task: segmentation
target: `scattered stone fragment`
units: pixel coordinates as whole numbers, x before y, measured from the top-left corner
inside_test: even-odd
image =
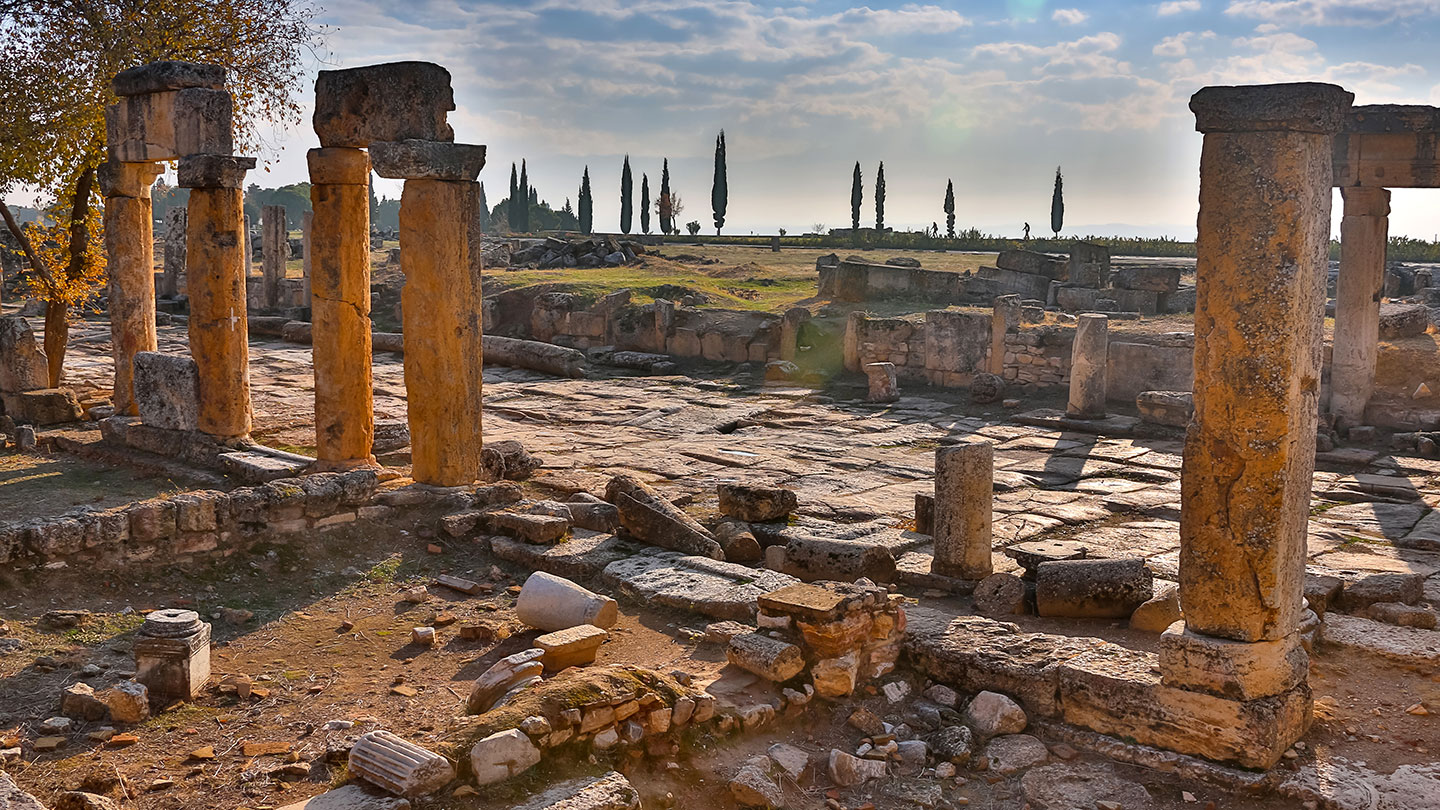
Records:
[[[123,681],[102,693],[101,698],[109,708],[111,719],[116,723],[134,724],[142,722],[150,716],[150,709],[148,697],[148,689],[142,684],[132,681]]]
[[[396,794],[410,798],[435,792],[453,779],[455,774],[450,762],[441,756],[383,730],[375,730],[362,735],[355,743],[349,755],[348,766],[351,775]]]
[[[1036,567],[1036,607],[1038,615],[1047,617],[1128,618],[1140,605],[1153,597],[1153,576],[1142,559],[1082,559],[1045,562]]]
[[[479,583],[466,579],[449,575],[442,574],[436,577],[436,584],[470,595],[479,595],[482,591],[482,587]]]
[[[574,666],[583,666],[594,662],[600,647],[610,635],[607,631],[589,624],[584,624],[542,635],[533,640],[535,647],[544,651],[542,662],[546,671],[555,672]]]
[[[810,755],[805,750],[786,743],[776,743],[767,750],[767,754],[783,772],[798,783],[802,778],[808,774],[810,766]]]
[[[19,787],[7,773],[0,771],[0,808],[7,810],[46,810],[45,806],[28,793],[22,791]]]
[[[475,779],[481,786],[505,780],[521,773],[540,762],[541,752],[524,733],[517,729],[511,729],[488,736],[474,744],[470,753],[470,759]]]
[[[424,647],[434,647],[437,641],[436,630],[432,627],[417,627],[412,629],[412,643]]]
[[[884,778],[887,774],[886,764],[884,760],[864,759],[833,748],[828,759],[828,773],[832,782],[841,787],[847,787],[857,785],[869,780]]]
[[[622,475],[614,477],[607,485],[605,499],[618,507],[621,526],[631,535],[645,543],[712,559],[723,559],[723,551],[713,534],[652,488],[632,476]]]
[[[732,638],[727,649],[727,660],[732,664],[776,683],[787,681],[797,675],[806,666],[800,647],[759,633],[746,633]]]
[[[362,784],[354,783],[321,794],[301,802],[284,806],[279,810],[410,810],[411,804],[408,800],[394,796],[381,794]]]
[[[994,573],[984,578],[976,585],[973,597],[975,610],[978,615],[994,618],[1003,618],[1026,613],[1026,587],[1024,581],[1019,577],[1009,573]]]
[[[554,631],[585,624],[607,629],[614,626],[618,618],[618,605],[614,599],[590,591],[569,580],[537,570],[528,577],[515,604],[516,615],[529,626],[548,631]]]
[[[92,793],[80,791],[67,791],[59,795],[55,801],[54,810],[121,810],[121,805],[110,798]],[[4,807],[4,803],[0,803],[0,807]]]
[[[934,684],[926,689],[923,694],[929,700],[941,706],[949,708],[956,708],[959,701],[959,695],[951,688],[942,684]]]
[[[747,523],[734,520],[724,520],[717,524],[714,530],[714,536],[724,552],[724,560],[732,562],[752,562],[761,560],[763,556],[761,546]]]
[[[1395,602],[1376,602],[1364,609],[1360,615],[1379,621],[1403,627],[1410,627],[1433,630],[1437,625],[1437,615],[1424,607]]]
[[[885,733],[884,723],[878,715],[868,709],[861,707],[851,713],[847,721],[849,725],[867,736],[874,737]]]
[[[60,712],[67,717],[85,721],[96,721],[103,720],[108,716],[109,710],[108,706],[95,696],[94,689],[85,683],[77,682],[66,688],[61,695]]]
[[[1145,786],[1120,778],[1109,764],[1095,763],[1060,763],[1031,769],[1021,780],[1021,790],[1033,810],[1072,810],[1076,808],[1100,808],[1108,806],[1120,810],[1149,810],[1155,805]]]
[[[1024,710],[1013,700],[1005,695],[989,691],[982,691],[973,698],[967,707],[965,715],[968,725],[984,740],[998,735],[1017,734],[1025,729],[1028,721]]]
[[[720,512],[728,516],[744,522],[775,522],[785,520],[798,506],[798,500],[794,491],[785,488],[754,486],[730,483],[717,485]]]
[[[1049,758],[1049,751],[1042,742],[1033,736],[1024,734],[1010,734],[996,737],[990,741],[985,750],[990,770],[1002,775],[1010,775],[1043,763]]]
[[[486,442],[481,452],[481,473],[483,480],[489,481],[510,480],[523,480],[530,477],[533,472],[541,466],[541,462],[527,451],[520,442],[511,440]]]
[[[1161,633],[1173,623],[1183,618],[1179,598],[1178,585],[1166,582],[1156,586],[1153,597],[1136,608],[1130,616],[1129,625],[1131,629],[1154,633]]]
[[[475,681],[468,699],[466,709],[469,714],[481,714],[491,709],[505,695],[539,680],[544,668],[542,661],[545,651],[539,648],[532,648],[500,659]]]
[[[745,764],[729,783],[730,793],[739,805],[746,807],[779,808],[784,804],[784,797],[779,785],[774,782],[762,767],[754,764]]]
[[[1340,600],[1345,610],[1357,612],[1373,604],[1381,602],[1390,602],[1414,605],[1423,598],[1424,586],[1424,575],[1417,573],[1380,573],[1367,576],[1355,582],[1345,585]]]

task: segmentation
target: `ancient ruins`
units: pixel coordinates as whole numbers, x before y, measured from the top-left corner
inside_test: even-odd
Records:
[[[117,74],[102,181],[110,282],[104,319],[77,324],[79,367],[54,390],[30,321],[8,309],[0,320],[1,447],[50,464],[93,464],[172,481],[149,495],[45,505],[0,523],[2,579],[25,595],[76,575],[135,620],[97,645],[35,655],[44,631],[88,638],[109,620],[58,603],[0,624],[0,652],[34,662],[5,673],[34,699],[0,689],[1,807],[24,807],[22,788],[54,807],[126,807],[135,795],[287,808],[754,806],[1124,808],[1183,807],[1423,808],[1440,796],[1432,712],[1440,712],[1440,499],[1436,411],[1381,391],[1382,339],[1426,332],[1429,275],[1390,282],[1385,259],[1389,187],[1435,187],[1440,109],[1354,106],[1351,93],[1326,83],[1204,88],[1189,103],[1203,141],[1195,269],[1110,256],[1105,246],[1077,243],[1068,257],[1013,249],[973,275],[829,254],[816,261],[816,302],[777,314],[706,309],[695,300],[484,289],[484,255],[549,267],[642,262],[659,247],[613,237],[497,244],[480,233],[479,182],[487,148],[455,141],[451,74],[437,64],[406,62],[321,72],[315,84],[310,202],[295,246],[283,207],[263,208],[255,274],[241,191],[255,159],[233,155],[227,73],[215,66],[160,61]],[[371,173],[405,182],[399,216],[400,334],[378,331],[372,319]],[[158,264],[149,187],[172,161],[189,205],[166,216]],[[1326,343],[1331,196],[1340,187],[1344,209],[1332,339]],[[243,610],[222,601],[252,579],[275,590]],[[1147,330],[1145,319],[1193,312],[1193,333]],[[916,299],[924,310],[874,315],[858,304]],[[101,761],[114,775],[81,778],[70,758]]]

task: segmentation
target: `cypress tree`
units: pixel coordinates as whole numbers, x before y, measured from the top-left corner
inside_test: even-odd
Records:
[[[668,235],[674,231],[673,222],[672,199],[670,185],[670,175],[668,169],[668,158],[663,162],[660,196],[658,202],[659,223],[662,234]]]
[[[1051,205],[1051,228],[1057,238],[1063,226],[1064,209],[1061,167],[1057,166]]]
[[[944,210],[946,214],[947,224],[947,237],[951,239],[955,239],[955,202],[953,186],[953,180],[948,180],[944,201]]]
[[[642,174],[642,196],[640,206],[640,220],[642,232],[647,235],[651,232],[650,205],[650,197],[648,185],[648,174]]]
[[[857,161],[854,167],[852,181],[851,201],[852,231],[858,232],[860,225],[860,211],[863,199],[862,177],[860,163]]]
[[[722,129],[717,137],[714,164],[714,173],[712,189],[712,208],[715,227],[718,237],[724,224],[728,202],[728,190],[725,135]]]
[[[633,191],[633,179],[627,154],[622,165],[621,190],[621,198],[620,225],[622,233],[630,234],[632,223]]]
[[[580,229],[587,234],[593,233],[593,201],[591,195],[590,179],[588,173],[588,166],[585,166],[578,198],[578,218]]]
[[[479,186],[479,224],[482,232],[489,232],[491,225],[491,221],[490,212],[483,182]]]
[[[510,191],[507,201],[507,230],[518,231],[520,225],[518,208],[516,203],[519,195],[519,185],[517,169],[516,165],[512,161],[512,169],[510,181]]]
[[[876,227],[877,232],[884,232],[884,227],[885,182],[883,164],[881,160],[877,171],[875,197]]]
[[[526,162],[522,159],[521,169],[518,187],[520,194],[517,204],[519,226],[517,230],[529,233],[530,203],[531,191],[528,181]]]

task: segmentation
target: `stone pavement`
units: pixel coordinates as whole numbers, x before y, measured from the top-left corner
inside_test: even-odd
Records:
[[[485,368],[485,440],[515,439],[545,462],[532,481],[559,490],[601,492],[612,474],[629,473],[713,510],[717,483],[779,484],[796,490],[804,516],[851,522],[876,520],[893,526],[913,517],[914,494],[932,491],[934,447],[972,433],[995,442],[994,542],[997,549],[1038,538],[1072,537],[1083,540],[1093,556],[1141,556],[1162,580],[1178,577],[1181,442],[1174,440],[1101,438],[966,416],[971,407],[953,393],[929,392],[882,404],[832,400],[809,389],[747,386],[687,377],[619,377],[582,380],[560,379],[518,369]],[[1319,457],[1321,470],[1314,475],[1309,543],[1310,571],[1354,581],[1373,573],[1412,572],[1425,576],[1425,599],[1440,603],[1440,599],[1440,461],[1347,448]],[[250,346],[256,433],[264,442],[301,447],[313,445],[313,387],[309,347],[252,339]],[[67,383],[81,388],[110,386],[109,331],[103,322],[76,323],[67,364]],[[373,360],[376,418],[404,419],[406,406],[401,357],[379,351]],[[159,328],[160,351],[185,352],[185,328],[165,325]],[[927,547],[900,566],[928,568]],[[1015,571],[1015,562],[997,552],[995,570]]]

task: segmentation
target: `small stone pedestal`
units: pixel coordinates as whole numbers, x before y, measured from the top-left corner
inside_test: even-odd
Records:
[[[210,656],[211,624],[202,622],[195,611],[167,609],[148,614],[134,647],[136,666],[136,680],[147,687],[151,695],[168,699],[190,700],[200,694],[209,678],[211,670]]]

